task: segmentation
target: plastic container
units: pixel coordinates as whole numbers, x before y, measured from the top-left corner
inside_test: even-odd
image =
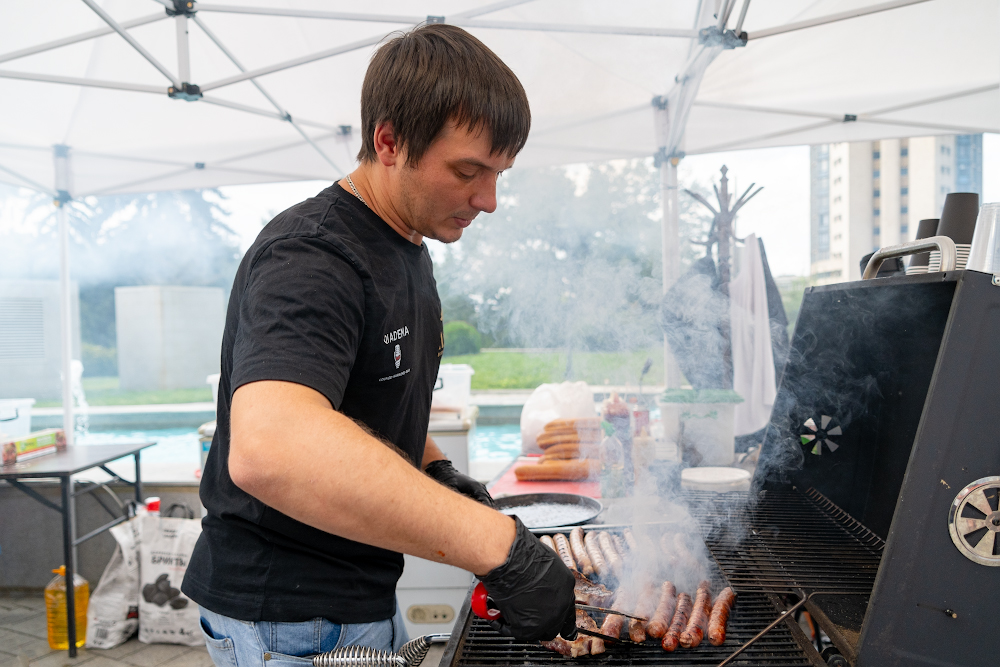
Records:
[[[0,399],[0,433],[12,438],[21,438],[28,435],[31,431],[31,411],[36,399],[26,398],[18,398],[14,399]]]
[[[65,650],[69,649],[67,618],[65,574],[65,565],[51,571],[57,574],[44,589],[44,595],[46,606],[48,645],[55,650]],[[89,599],[89,584],[83,577],[75,573],[73,582],[76,624],[76,647],[82,647],[86,641],[87,619],[87,611]]]
[[[460,412],[464,410],[469,403],[471,396],[471,377],[475,372],[473,368],[466,364],[442,364],[439,369],[438,377],[434,388],[431,409],[435,411],[449,411]]]
[[[151,515],[158,516],[160,513],[161,500],[160,497],[147,497],[145,500],[145,508],[148,514]]]
[[[741,468],[721,467],[709,467],[686,468],[681,473],[681,489],[692,491],[726,492],[733,491],[749,491],[751,476],[749,472]]]

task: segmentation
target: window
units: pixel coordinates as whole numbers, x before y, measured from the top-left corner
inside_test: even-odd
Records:
[[[878,159],[880,158],[880,151],[874,151],[873,154],[873,159],[877,160]]]
[[[880,170],[874,170],[873,173],[873,178],[879,178],[880,176]]]
[[[941,173],[944,175],[949,175],[951,170],[950,171],[950,167],[946,166],[942,166],[941,169]]]
[[[841,158],[837,158],[834,162],[833,165],[836,166],[840,165],[842,161],[842,159]]]
[[[836,222],[840,222],[842,220],[842,216],[841,215],[836,215],[834,218],[835,223]]]
[[[907,234],[908,232],[908,225],[903,223],[900,227],[900,233],[903,234]]]
[[[903,197],[904,196],[908,195],[908,187],[902,187],[900,193]]]
[[[941,186],[941,192],[942,194],[946,194],[949,193],[949,188],[946,186]]]
[[[873,211],[873,215],[877,217],[878,216],[880,216],[880,209],[876,208]]]
[[[841,183],[842,179],[841,177],[838,177],[833,180],[834,185]]]
[[[950,147],[946,146],[941,146],[940,150],[942,155],[950,155],[951,151]]]
[[[908,156],[908,148],[905,147],[900,149],[900,157],[904,157]]]
[[[906,206],[902,206],[900,210],[900,213],[903,214],[907,214],[908,212],[908,207]]]
[[[877,198],[880,197],[880,191],[879,189],[875,189],[873,192],[873,197]]]
[[[873,230],[873,234],[877,236],[880,235],[880,227],[874,227]]]
[[[833,203],[835,203],[835,204],[841,201],[842,200],[842,196],[838,196],[834,198]]]
[[[904,176],[908,175],[908,168],[906,167],[902,167],[900,171],[900,174]]]

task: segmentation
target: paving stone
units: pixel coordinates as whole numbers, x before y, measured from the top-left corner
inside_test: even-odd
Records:
[[[104,656],[99,649],[89,649],[90,654],[95,657],[86,663],[86,667],[130,667],[127,663]]]
[[[137,652],[148,646],[138,641],[137,637],[133,637],[122,644],[109,649],[88,649],[96,655],[105,657],[117,661]]]
[[[0,628],[0,649],[8,653],[15,655],[17,654],[17,648],[25,644],[36,641],[40,638],[31,635],[13,631],[6,628]]]
[[[32,638],[26,642],[17,647],[16,652],[17,656],[24,656],[30,659],[41,657],[53,652],[49,646],[47,640]]]
[[[13,631],[43,639],[47,639],[48,635],[47,622],[46,614],[42,613],[40,614],[37,613],[19,622],[6,624],[3,627]],[[82,628],[78,628],[78,632],[82,630]]]
[[[149,644],[140,650],[127,656],[120,658],[121,660],[137,667],[157,667],[190,651],[190,647],[172,644]]]
[[[36,617],[41,617],[44,622],[45,614],[44,609],[40,610],[36,610],[20,607],[7,610],[0,610],[0,627],[8,628],[14,625]]]
[[[82,647],[77,649],[78,652],[76,657],[70,658],[67,650],[54,651],[44,656],[30,660],[30,667],[75,667],[79,665],[88,664],[93,660],[94,656]]]
[[[200,651],[195,649],[175,658],[159,667],[213,667],[213,663],[206,650]]]

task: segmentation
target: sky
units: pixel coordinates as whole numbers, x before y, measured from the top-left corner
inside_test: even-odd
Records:
[[[727,165],[731,190],[742,192],[752,183],[765,188],[742,209],[737,219],[736,233],[740,238],[752,233],[763,239],[772,272],[776,275],[809,275],[809,147],[799,146],[726,152],[686,157],[680,164],[679,179],[683,186],[696,180],[702,182],[718,182],[720,166]],[[232,212],[230,223],[240,235],[243,249],[249,247],[263,224],[277,213],[327,187],[327,182],[304,182],[226,187],[221,189],[229,198],[227,205]],[[1000,202],[1000,135],[987,133],[984,137],[983,202]]]

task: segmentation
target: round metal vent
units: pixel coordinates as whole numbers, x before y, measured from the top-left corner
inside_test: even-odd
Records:
[[[974,562],[988,566],[1000,566],[1000,476],[992,476],[979,479],[962,489],[955,498],[951,506],[948,519],[949,529],[952,540],[961,553]]]

